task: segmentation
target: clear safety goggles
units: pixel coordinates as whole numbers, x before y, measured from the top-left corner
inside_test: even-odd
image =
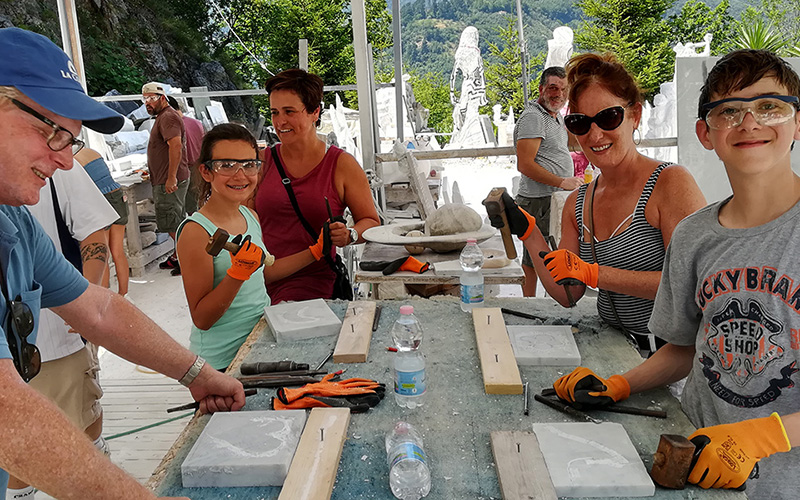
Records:
[[[711,129],[720,130],[738,127],[743,121],[747,113],[751,113],[756,122],[762,126],[774,126],[787,122],[795,117],[799,100],[797,96],[775,95],[762,95],[749,98],[729,98],[707,103],[701,107],[706,114],[704,120]]]

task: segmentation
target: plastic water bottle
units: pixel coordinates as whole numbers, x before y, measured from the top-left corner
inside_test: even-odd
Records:
[[[460,262],[462,269],[462,273],[460,278],[461,292],[461,309],[465,312],[469,312],[475,307],[482,307],[484,300],[484,280],[481,271],[484,260],[484,256],[482,251],[477,245],[477,239],[468,239],[467,244],[463,249],[460,255]]]
[[[391,335],[397,349],[394,359],[394,388],[395,400],[399,406],[412,409],[422,405],[427,387],[425,368],[425,360],[419,349],[423,335],[423,331],[418,319],[413,315],[413,306],[408,305],[400,307],[400,316],[391,329]]]
[[[428,495],[431,487],[431,479],[426,457],[423,447],[422,439],[416,430],[408,423],[400,421],[394,427],[386,436],[385,444],[387,453],[387,460],[390,468],[389,479],[391,489],[394,496],[402,500],[417,500]]]
[[[594,177],[594,170],[591,164],[589,164],[585,170],[584,173],[584,183],[591,183]]]

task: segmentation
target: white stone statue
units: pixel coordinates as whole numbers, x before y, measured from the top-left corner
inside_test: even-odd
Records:
[[[545,68],[556,66],[563,67],[572,55],[573,51],[573,41],[574,37],[573,30],[566,26],[560,26],[553,31],[553,39],[548,40],[548,52],[544,67]]]
[[[673,51],[676,53],[676,57],[706,57],[710,56],[710,46],[713,36],[711,33],[706,33],[702,42],[689,42],[685,44],[679,42],[673,47]],[[701,52],[697,52],[699,48]]]
[[[481,55],[478,45],[479,37],[477,28],[469,26],[462,32],[459,44],[455,54],[455,61],[450,80],[450,96],[451,102],[454,106],[453,115],[453,134],[455,139],[469,118],[477,119],[479,107],[487,104],[485,78]],[[460,95],[456,94],[456,83],[459,71],[462,75]]]

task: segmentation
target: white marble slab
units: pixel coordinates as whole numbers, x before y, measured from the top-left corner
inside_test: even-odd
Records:
[[[337,335],[341,328],[341,320],[332,312],[323,299],[313,299],[313,300],[294,302],[287,302],[265,308],[265,318],[276,338],[277,342],[283,342],[328,336]]]
[[[533,429],[537,438],[558,497],[629,497],[652,496],[655,492],[655,487],[646,470],[639,455],[621,424],[605,422],[600,424],[588,423],[533,423]]]
[[[581,362],[581,357],[574,339],[571,326],[567,325],[512,325],[506,327],[518,365],[523,366],[579,366]]]
[[[213,415],[181,466],[183,487],[231,487],[254,486],[279,486],[283,484],[306,421],[306,412],[302,410],[283,410],[279,411],[245,411],[229,413],[217,413]]]

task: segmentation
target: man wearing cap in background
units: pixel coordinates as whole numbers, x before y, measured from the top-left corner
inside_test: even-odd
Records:
[[[205,133],[203,123],[199,120],[184,114],[178,101],[172,96],[167,96],[170,106],[178,112],[182,118],[184,124],[186,141],[186,154],[187,162],[190,173],[189,185],[185,199],[185,211],[187,215],[190,215],[198,209],[198,198],[197,186],[200,175],[196,164],[199,157],[203,138]]]
[[[0,29],[0,127],[0,250],[0,468],[0,495],[4,495],[8,471],[56,498],[109,499],[149,499],[155,497],[139,483],[115,466],[51,403],[24,383],[36,375],[41,361],[35,342],[39,310],[48,306],[88,340],[99,344],[131,361],[162,372],[188,386],[203,412],[238,410],[245,404],[241,383],[206,366],[203,360],[178,344],[127,300],[107,289],[89,284],[55,249],[53,244],[23,205],[37,203],[41,189],[57,169],[72,169],[72,157],[84,144],[75,138],[83,124],[101,133],[113,133],[122,127],[123,117],[85,95],[70,59],[46,37],[16,28]]]
[[[157,227],[158,231],[168,233],[175,243],[175,234],[185,215],[185,199],[189,182],[189,172],[186,151],[186,137],[184,124],[180,114],[169,105],[163,83],[151,82],[142,86],[142,93],[145,106],[149,114],[156,117],[149,139],[147,151],[147,160],[153,192]],[[173,251],[169,258],[158,266],[163,269],[172,269],[172,275],[180,275],[180,269],[176,253]]]

